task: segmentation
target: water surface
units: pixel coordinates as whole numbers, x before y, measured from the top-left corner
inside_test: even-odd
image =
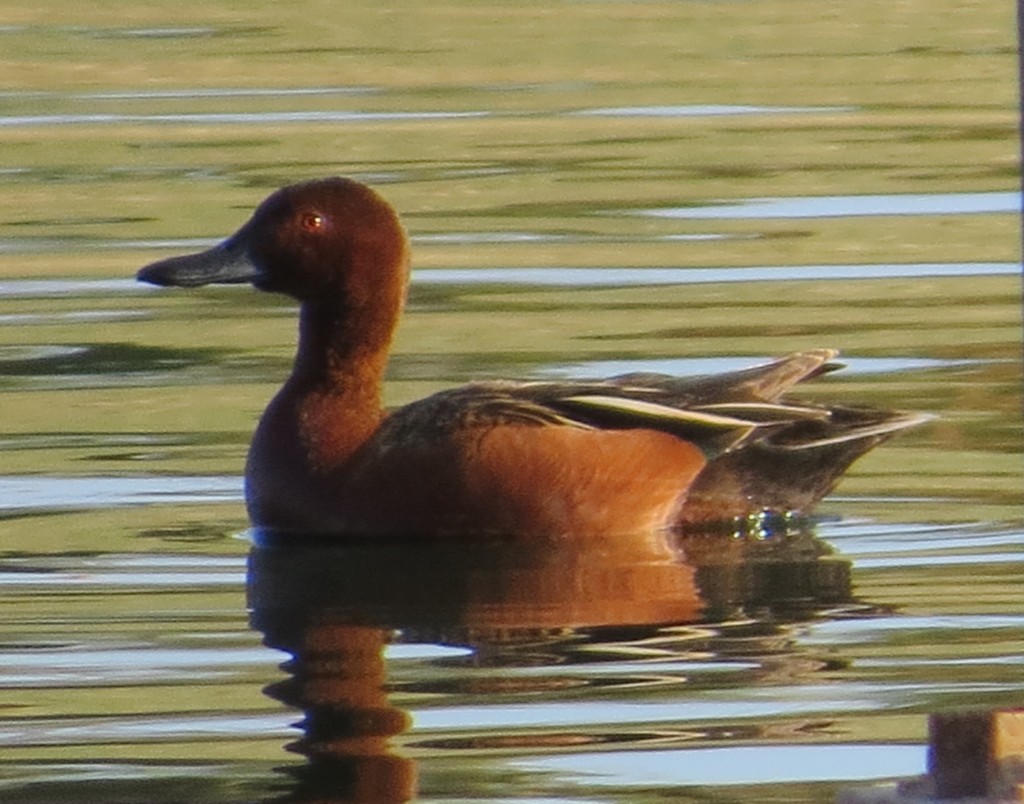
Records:
[[[9,12],[0,33],[5,58],[0,103],[0,461],[0,800],[18,802],[452,801],[830,801],[842,787],[919,774],[925,766],[926,714],[950,708],[1020,706],[1024,582],[1016,46],[1007,4],[850,3],[835,13],[784,3],[530,3],[485,9],[460,1],[420,8],[202,4],[78,6],[49,1]],[[862,459],[810,522],[751,522],[733,531],[595,550],[398,544],[254,545],[242,504],[241,472],[254,422],[291,363],[296,312],[288,301],[237,287],[174,292],[136,285],[134,271],[160,256],[207,246],[232,232],[266,193],[286,182],[338,172],[374,184],[401,210],[415,249],[412,291],[385,390],[394,405],[473,378],[724,371],[801,348],[840,347],[848,368],[807,388],[807,397],[934,412],[938,418]]]

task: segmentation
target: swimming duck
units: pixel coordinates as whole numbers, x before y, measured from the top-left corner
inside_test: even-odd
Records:
[[[483,381],[444,391],[390,412],[381,405],[382,382],[392,339],[406,298],[410,257],[408,240],[395,210],[370,187],[342,177],[290,185],[270,195],[236,233],[209,251],[153,262],[138,273],[139,280],[168,287],[247,282],[262,291],[286,294],[299,302],[299,339],[293,371],[262,416],[252,442],[245,471],[247,509],[254,527],[288,531],[370,534],[472,535],[555,538],[670,530],[762,515],[806,513],[826,494],[855,459],[890,436],[927,418],[919,414],[854,407],[784,402],[781,397],[796,384],[839,368],[831,348],[805,351],[741,371],[689,378],[635,372],[601,381]]]

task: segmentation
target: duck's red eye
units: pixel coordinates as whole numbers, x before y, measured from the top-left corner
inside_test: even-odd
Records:
[[[302,217],[301,224],[302,228],[308,232],[315,232],[323,228],[325,221],[322,215],[315,213],[307,213]]]

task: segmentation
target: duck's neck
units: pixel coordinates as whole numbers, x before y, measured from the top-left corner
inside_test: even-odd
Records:
[[[304,303],[300,311],[299,334],[297,353],[291,379],[310,389],[314,388],[337,395],[361,398],[371,391],[378,396],[398,315],[397,311],[365,311],[360,314],[326,305]]]
[[[298,401],[297,415],[300,435],[315,463],[326,469],[345,460],[374,433],[383,416],[382,384],[394,329],[400,310],[367,309],[362,311],[339,310],[335,307],[308,303],[302,305],[297,354],[288,390]]]

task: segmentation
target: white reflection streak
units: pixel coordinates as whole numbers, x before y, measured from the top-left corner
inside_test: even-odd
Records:
[[[661,218],[684,219],[727,219],[818,218],[864,216],[943,215],[995,213],[1019,213],[1021,209],[1021,194],[1017,192],[984,192],[976,193],[894,194],[760,198],[737,201],[730,200],[707,206],[688,206],[634,210],[632,214]]]
[[[891,685],[882,690],[864,689],[865,695],[859,696],[855,688],[847,687],[844,691],[832,686],[827,690],[812,686],[793,689],[804,700],[794,699],[728,701],[718,700],[645,703],[624,703],[609,701],[569,703],[540,703],[517,706],[474,706],[427,708],[413,711],[414,730],[445,731],[514,728],[578,727],[676,722],[714,721],[815,714],[830,715],[837,713],[872,711],[879,708],[878,693],[892,693],[895,686]],[[785,691],[776,687],[771,693],[781,699]],[[846,700],[836,700],[836,694],[846,694]]]
[[[521,771],[548,772],[571,775],[573,781],[582,785],[660,787],[669,785],[760,784],[807,781],[864,780],[916,775],[925,771],[926,746],[895,744],[834,745],[745,746],[672,750],[590,753],[534,759],[513,760],[509,765]]]
[[[8,721],[0,730],[0,745],[57,745],[94,744],[110,742],[165,740],[169,738],[222,737],[245,739],[277,738],[294,735],[295,712],[252,715],[236,712],[229,712],[219,716],[206,715],[152,718],[91,718],[70,726],[58,721],[26,722],[15,725]]]

